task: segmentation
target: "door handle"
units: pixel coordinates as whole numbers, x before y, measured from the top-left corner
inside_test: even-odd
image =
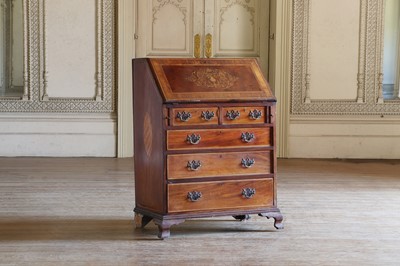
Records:
[[[196,34],[194,37],[194,57],[196,58],[200,58],[201,56],[201,38],[200,34]]]
[[[205,54],[206,58],[211,58],[212,56],[212,36],[209,32],[205,37]]]

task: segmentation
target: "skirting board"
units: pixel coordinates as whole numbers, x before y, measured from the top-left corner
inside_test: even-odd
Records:
[[[289,158],[325,158],[380,159],[400,159],[400,124],[392,121],[373,122],[369,121],[310,121],[304,122],[296,121],[292,121],[290,126],[289,147]]]
[[[54,115],[34,115],[17,116],[9,115],[0,117],[0,156],[10,157],[29,156],[54,157],[115,157],[117,152],[116,149],[116,119],[109,116],[100,115],[90,116],[69,115]]]

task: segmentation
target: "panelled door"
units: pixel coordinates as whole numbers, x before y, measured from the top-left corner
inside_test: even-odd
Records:
[[[138,0],[137,12],[136,51],[136,57],[255,57],[259,58],[263,70],[266,77],[268,72],[268,43],[269,21],[269,0]]]

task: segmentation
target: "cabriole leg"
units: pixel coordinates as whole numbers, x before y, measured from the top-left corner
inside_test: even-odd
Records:
[[[274,227],[277,229],[282,229],[284,228],[283,221],[283,217],[281,213],[279,212],[269,212],[267,213],[260,213],[259,216],[265,217],[269,219],[272,218],[274,218],[275,222],[274,223]]]
[[[179,224],[185,221],[184,219],[170,220],[160,220],[154,219],[155,224],[157,225],[159,230],[158,237],[158,238],[163,239],[170,237],[170,230],[171,226],[178,224]]]

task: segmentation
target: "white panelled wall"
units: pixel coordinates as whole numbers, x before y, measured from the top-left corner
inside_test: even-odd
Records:
[[[400,158],[400,99],[384,100],[382,86],[384,78],[383,67],[385,0],[293,0],[293,50],[290,124],[288,142],[288,157],[311,158]]]
[[[30,0],[24,2],[22,21],[25,27],[23,48],[19,53],[25,55],[24,88],[24,92],[22,96],[0,97],[0,156],[88,156],[115,157],[117,153],[117,125],[115,111],[116,80],[115,67],[115,14],[116,0]]]
[[[131,58],[138,56],[160,56],[168,44],[176,46],[176,56],[193,56],[196,52],[194,35],[200,34],[200,56],[205,56],[207,32],[212,36],[212,56],[256,56],[268,67],[269,79],[278,99],[278,152],[281,157],[322,158],[400,158],[400,100],[387,100],[383,98],[382,85],[384,78],[384,0],[271,0],[268,8],[267,1],[229,0],[180,1],[176,0],[141,1],[125,0],[30,0],[24,2],[24,88],[20,97],[0,97],[0,156],[132,156]],[[156,23],[173,16],[171,28],[162,32]],[[242,40],[238,37],[239,27],[252,27],[252,31],[246,30]],[[270,9],[270,32],[264,28],[269,26],[263,16]],[[232,46],[236,42],[244,46]]]

